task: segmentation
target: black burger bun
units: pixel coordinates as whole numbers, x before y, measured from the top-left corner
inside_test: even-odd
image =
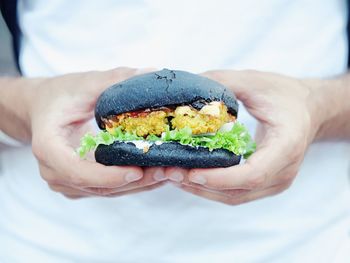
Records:
[[[130,142],[115,142],[110,145],[99,145],[95,152],[95,157],[96,161],[104,165],[137,166],[145,167],[154,166],[174,166],[188,168],[208,168],[227,167],[239,164],[241,157],[236,155],[229,151],[222,149],[217,149],[210,152],[208,148],[200,147],[194,147],[173,142],[168,142],[158,145],[154,144],[150,146],[149,150],[145,153]]]
[[[105,128],[102,119],[128,112],[165,107],[169,107],[183,105],[190,105],[199,110],[207,103],[214,101],[221,101],[225,103],[229,113],[237,117],[238,105],[235,95],[228,89],[219,83],[204,77],[189,72],[166,69],[159,71],[137,76],[116,84],[110,87],[102,93],[97,101],[95,109],[95,117],[98,125],[101,129]],[[187,168],[203,168],[226,167],[238,164],[242,158],[224,149],[217,149],[210,152],[208,148],[200,147],[194,147],[187,145],[182,145],[176,142],[166,142],[159,145],[153,143],[145,153],[143,149],[137,148],[132,142],[115,142],[110,145],[99,145],[95,151],[95,158],[97,162],[106,165],[137,166],[147,167],[154,166],[175,166]]]
[[[96,104],[95,111],[95,116],[98,126],[104,130],[104,125],[101,119],[106,117],[128,112],[151,108],[156,108],[160,107],[184,105],[191,105],[197,109],[203,107],[205,102],[218,101],[223,101],[228,108],[228,112],[237,117],[238,105],[234,94],[224,86],[217,82],[202,76],[183,71],[163,69],[163,70],[142,75],[137,76],[116,84],[110,87],[101,94]]]

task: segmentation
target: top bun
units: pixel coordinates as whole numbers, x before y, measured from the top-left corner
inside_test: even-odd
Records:
[[[235,96],[229,89],[217,82],[202,76],[183,71],[163,69],[163,70],[133,77],[122,82],[113,85],[104,91],[98,99],[95,109],[95,117],[98,125],[102,130],[104,126],[101,118],[119,114],[127,112],[140,110],[150,108],[154,108],[183,105],[191,105],[197,109],[203,107],[205,102],[218,101],[223,101],[232,115],[237,116],[238,106]]]

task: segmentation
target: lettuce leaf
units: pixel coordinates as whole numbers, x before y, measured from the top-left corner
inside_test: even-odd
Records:
[[[102,144],[105,145],[109,145],[115,142],[116,141],[124,141],[143,140],[144,138],[131,133],[125,132],[122,131],[121,127],[119,127],[114,130],[113,134],[108,133],[110,132],[105,131],[101,131],[96,135],[94,136],[89,133],[86,134],[81,138],[80,143],[80,147],[76,150],[80,157],[83,158],[86,156],[89,151],[92,151],[96,149],[98,145]]]
[[[145,139],[148,141],[160,141],[167,142],[176,141],[184,145],[190,145],[196,147],[198,146],[207,148],[211,151],[215,149],[225,149],[234,153],[237,155],[241,155],[246,159],[256,150],[256,144],[252,139],[244,125],[236,122],[230,131],[222,132],[218,131],[215,135],[192,135],[192,130],[188,127],[178,130],[170,130],[169,128],[159,137],[155,135],[150,135]],[[112,135],[106,131],[101,131],[95,136],[87,133],[81,140],[81,144],[77,151],[81,158],[84,158],[89,151],[95,150],[99,144],[109,145],[116,141],[125,141],[144,140],[144,138],[136,135],[136,134],[122,131],[121,127],[117,127],[114,131]]]

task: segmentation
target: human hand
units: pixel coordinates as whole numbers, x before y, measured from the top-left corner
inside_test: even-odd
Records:
[[[162,168],[155,168],[143,169],[139,167],[127,167],[105,166],[97,163],[93,160],[82,160],[74,151],[84,133],[94,131],[89,120],[93,119],[93,114],[96,101],[101,92],[109,86],[140,73],[146,73],[128,68],[118,68],[113,70],[102,72],[91,72],[70,74],[52,78],[32,80],[35,85],[31,85],[29,113],[29,118],[31,123],[32,143],[33,152],[38,160],[41,175],[48,184],[52,190],[59,192],[70,198],[75,198],[91,196],[118,196],[152,189],[161,185],[164,178],[164,172]]]
[[[213,200],[233,205],[239,204],[277,194],[288,188],[292,183],[297,174],[298,170],[308,146],[313,140],[320,126],[321,122],[313,96],[314,91],[307,80],[299,80],[276,74],[253,71],[240,71],[223,70],[205,72],[204,76],[215,80],[230,88],[243,103],[247,109],[259,122],[256,133],[257,151],[243,164],[227,168],[205,169],[194,169],[188,170],[176,168],[170,168],[166,169],[166,175],[177,186],[196,195]]]

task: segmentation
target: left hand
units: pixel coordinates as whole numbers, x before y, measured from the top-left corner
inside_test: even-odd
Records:
[[[96,71],[68,74],[51,78],[23,80],[27,85],[23,85],[18,91],[31,89],[31,93],[28,100],[28,108],[29,116],[27,125],[30,129],[33,153],[38,160],[39,168],[42,177],[51,189],[72,199],[95,196],[114,197],[153,189],[164,184],[163,168],[152,167],[143,169],[135,166],[105,166],[96,162],[93,157],[89,159],[82,159],[76,154],[74,149],[79,145],[79,140],[84,133],[94,131],[90,121],[94,115],[95,104],[100,94],[109,86],[149,70],[138,70],[130,68],[118,68],[107,71]]]
[[[277,194],[287,189],[292,183],[297,174],[305,153],[309,145],[313,140],[320,126],[321,121],[316,104],[313,99],[315,90],[312,88],[311,81],[295,79],[280,75],[253,71],[241,71],[223,70],[207,72],[203,75],[217,81],[230,88],[243,103],[247,109],[259,122],[256,133],[257,151],[243,164],[226,168],[204,169],[194,169],[188,170],[177,168],[170,168],[166,169],[166,175],[177,186],[187,191],[199,196],[228,204],[235,205]]]

